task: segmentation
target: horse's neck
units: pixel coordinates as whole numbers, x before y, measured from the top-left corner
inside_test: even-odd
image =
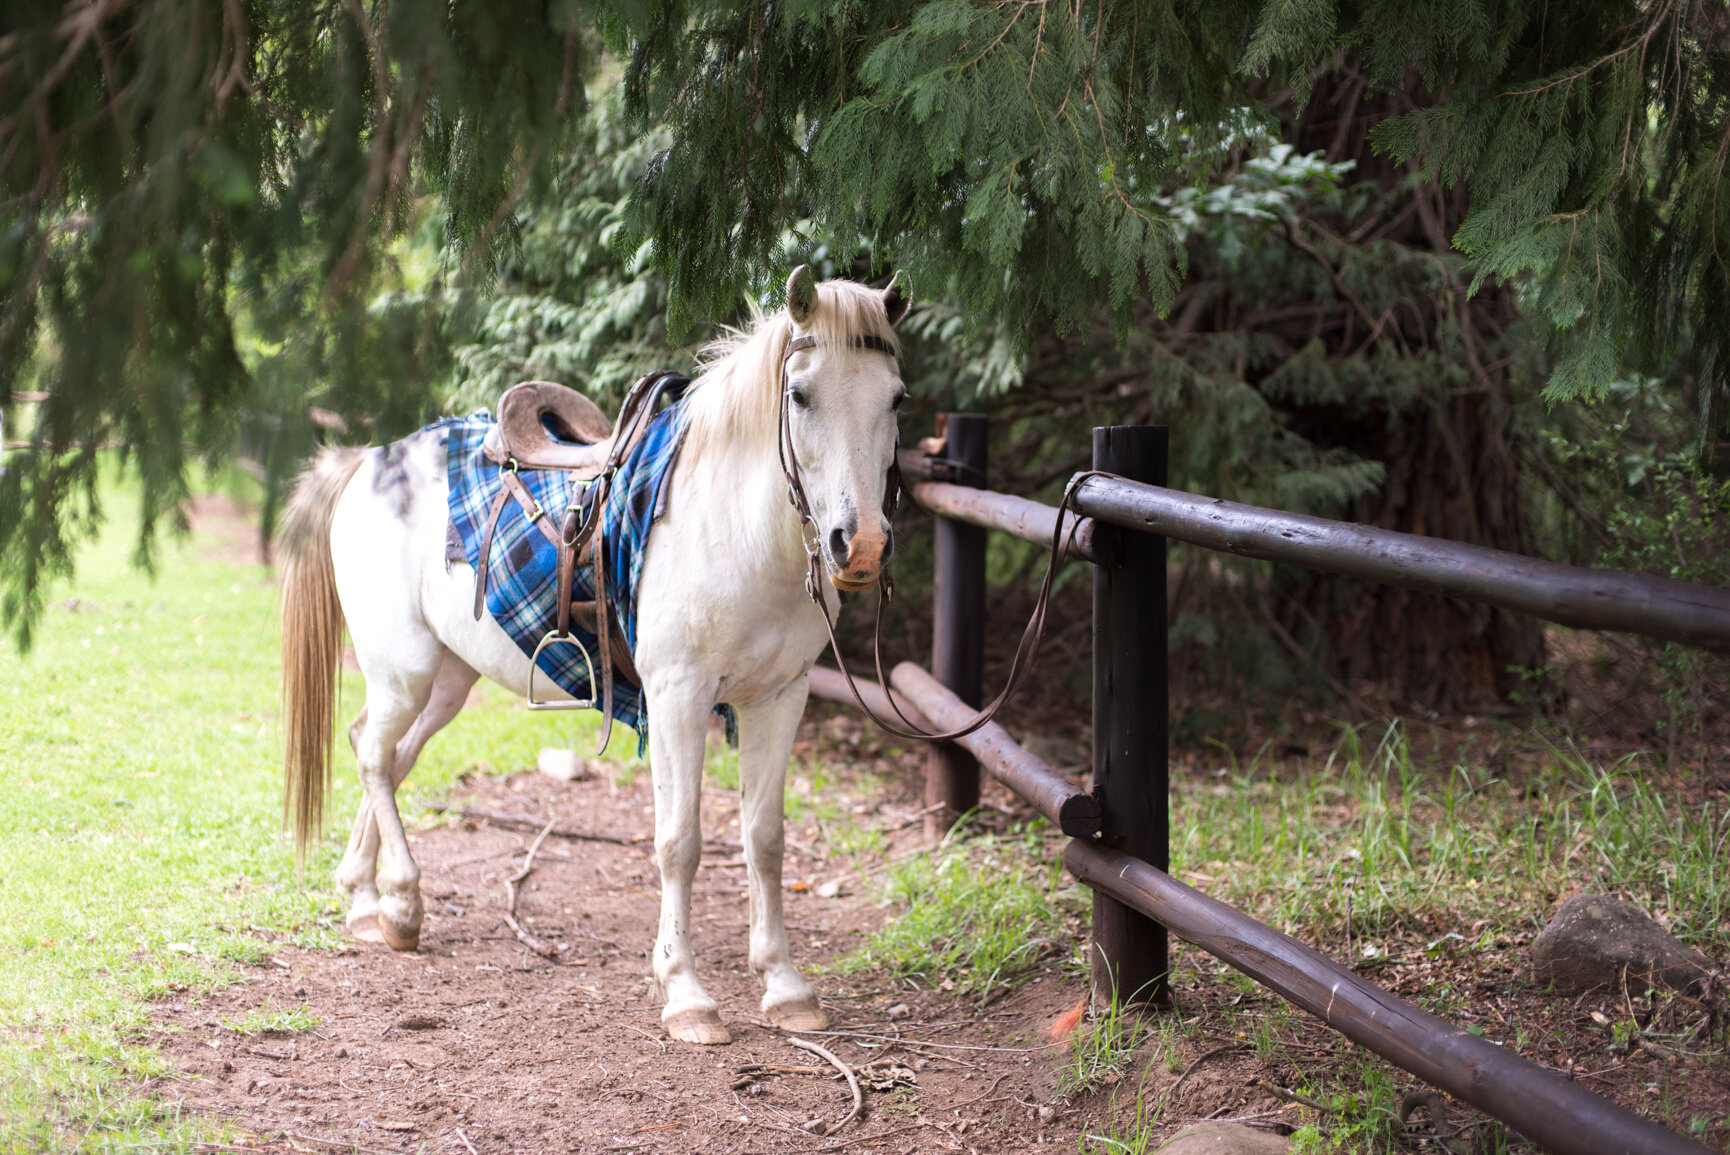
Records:
[[[723,561],[730,569],[751,571],[764,578],[802,581],[808,564],[797,516],[787,496],[787,482],[772,449],[765,455],[760,446],[711,445],[691,464],[690,483],[684,490],[694,508],[687,511],[709,528],[705,535],[722,544],[729,554]]]

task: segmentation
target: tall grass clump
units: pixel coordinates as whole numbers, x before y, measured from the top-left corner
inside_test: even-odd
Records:
[[[1726,947],[1730,902],[1725,853],[1730,817],[1722,808],[1691,803],[1653,782],[1657,762],[1639,753],[1604,766],[1566,744],[1542,743],[1525,752],[1514,772],[1462,760],[1423,766],[1396,721],[1370,746],[1350,727],[1327,758],[1276,771],[1257,760],[1243,768],[1229,767],[1206,785],[1183,784],[1173,802],[1173,863],[1210,892],[1304,938],[1344,938],[1354,954],[1375,955],[1379,936],[1405,931],[1425,933],[1483,921],[1486,934],[1536,928],[1557,899],[1583,890],[1620,892],[1668,920],[1679,935],[1709,953]]]
[[[878,971],[985,998],[1048,959],[1073,956],[1089,898],[1055,864],[1055,850],[1046,850],[1038,822],[1030,829],[1007,836],[952,840],[893,865],[885,875],[881,893],[898,913],[856,950],[833,965],[841,973]]]
[[[1107,1006],[1098,1008],[1072,1037],[1070,1058],[1056,1071],[1055,1092],[1058,1096],[1068,1097],[1098,1090],[1116,1083],[1128,1068],[1138,1050],[1153,1033],[1153,1026],[1141,1016],[1141,1008],[1124,1008],[1114,996]]]

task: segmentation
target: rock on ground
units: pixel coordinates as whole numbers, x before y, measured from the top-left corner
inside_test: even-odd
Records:
[[[538,752],[537,767],[541,773],[560,781],[581,781],[593,776],[593,772],[587,761],[572,750],[558,748],[544,747]]]
[[[1625,976],[1631,987],[1659,986],[1681,991],[1705,978],[1712,961],[1680,943],[1642,910],[1614,896],[1581,893],[1566,900],[1529,949],[1535,976],[1553,981],[1560,989],[1577,992],[1605,984],[1619,988]]]
[[[1293,1149],[1288,1139],[1271,1131],[1233,1123],[1202,1123],[1184,1129],[1158,1149],[1158,1155],[1285,1155]]]

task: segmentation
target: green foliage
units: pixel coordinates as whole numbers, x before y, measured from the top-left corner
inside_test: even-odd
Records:
[[[384,411],[368,332],[383,320],[360,307],[379,275],[385,241],[410,223],[416,186],[440,193],[450,235],[482,261],[506,238],[511,201],[544,172],[582,95],[583,50],[570,4],[402,2],[366,11],[359,3],[195,0],[88,5],[69,18],[60,3],[20,0],[0,20],[0,400],[9,410],[15,388],[47,393],[33,420],[34,451],[10,454],[0,486],[0,614],[27,643],[45,582],[70,571],[72,546],[101,520],[94,484],[98,447],[117,442],[141,482],[138,561],[150,562],[155,523],[188,495],[187,468],[197,455],[233,453],[237,421],[254,400],[255,382],[236,336],[242,313],[253,317],[267,343],[291,326],[303,340],[293,370],[321,376],[330,409],[373,413],[383,432],[398,432],[424,412],[425,379]],[[304,400],[320,391],[300,380],[297,405],[268,403],[257,411],[294,450],[309,445]]]
[[[1323,1121],[1307,1124],[1292,1135],[1292,1150],[1308,1155],[1337,1152],[1346,1155],[1393,1153],[1401,1149],[1405,1131],[1399,1117],[1400,1093],[1391,1067],[1377,1059],[1359,1055],[1343,1069],[1299,1088],[1306,1098],[1325,1103],[1330,1110]]]
[[[695,348],[676,350],[668,347],[665,323],[668,295],[665,278],[642,271],[637,253],[620,241],[630,192],[668,136],[662,129],[637,134],[623,116],[621,87],[609,85],[573,127],[573,145],[561,159],[556,179],[542,192],[526,199],[518,216],[517,244],[499,260],[495,282],[467,339],[454,347],[455,368],[444,406],[458,410],[492,406],[502,389],[525,379],[554,379],[582,390],[606,408],[622,399],[627,387],[649,369],[688,365]]]
[[[1579,4],[1572,12],[1459,5],[1449,17],[1422,21],[1414,44],[1429,67],[1428,85],[1448,90],[1447,102],[1391,120],[1375,130],[1379,145],[1401,158],[1415,158],[1426,177],[1473,188],[1472,210],[1453,240],[1476,264],[1475,286],[1494,276],[1523,281],[1530,305],[1554,327],[1560,353],[1546,391],[1553,400],[1598,393],[1613,381],[1625,357],[1648,371],[1691,371],[1701,378],[1702,447],[1708,460],[1725,426],[1726,335],[1718,320],[1730,304],[1730,265],[1718,254],[1730,229],[1730,199],[1720,195],[1730,44],[1717,3],[1640,4]],[[1374,78],[1391,84],[1409,65],[1411,46],[1371,53]]]
[[[1676,384],[1656,377],[1626,376],[1611,382],[1597,401],[1575,406],[1551,422],[1536,449],[1548,463],[1552,492],[1568,506],[1552,513],[1552,522],[1577,530],[1573,534],[1551,531],[1555,552],[1584,562],[1646,572],[1705,585],[1725,586],[1730,555],[1730,482],[1701,470],[1695,453],[1681,448],[1694,418]],[[1691,647],[1635,639],[1651,663],[1669,716],[1659,722],[1673,755],[1680,740],[1703,735],[1703,724],[1725,695],[1723,659]]]
[[[797,259],[862,276],[898,270],[934,308],[914,323],[910,372],[931,382],[930,398],[998,396],[1030,377],[1051,338],[1099,338],[1073,360],[1145,370],[1159,415],[1197,417],[1185,442],[1220,447],[1183,472],[1299,508],[1334,509],[1381,484],[1369,428],[1429,430],[1427,411],[1484,409],[1493,432],[1505,426],[1507,389],[1548,376],[1553,398],[1600,390],[1628,366],[1689,380],[1706,461],[1727,420],[1722,327],[1701,322],[1728,311],[1730,196],[1718,196],[1728,38],[1715,4],[1574,0],[1558,9],[1469,3],[1190,5],[1111,0],[1091,5],[934,0],[642,3],[635,0],[431,4],[188,0],[86,6],[75,19],[49,0],[23,0],[0,19],[0,406],[16,429],[14,390],[48,394],[28,420],[34,451],[11,454],[0,487],[0,613],[27,641],[41,593],[104,514],[91,485],[96,446],[120,444],[142,481],[138,560],[150,560],[154,527],[185,495],[189,463],[244,451],[275,483],[316,443],[308,407],[331,410],[354,439],[395,436],[445,401],[485,405],[508,379],[544,371],[606,397],[708,322],[738,317],[746,294],[765,296]],[[1321,131],[1304,106],[1348,89],[1376,98],[1342,120],[1324,162],[1310,144],[1283,152],[1244,143],[1261,131],[1286,141]],[[1486,337],[1458,318],[1517,294],[1553,343],[1554,372],[1504,323]],[[1479,509],[1450,535],[1521,549],[1521,526]],[[618,92],[598,114],[584,109],[597,35]],[[1385,164],[1374,176],[1339,168],[1373,130]],[[1452,461],[1460,468],[1483,429],[1454,413]],[[1291,341],[1300,301],[1326,306],[1311,339]],[[1421,248],[1378,227],[1417,219],[1427,233]],[[1343,413],[1352,438],[1320,436]],[[1106,352],[1102,319],[1125,341]]]

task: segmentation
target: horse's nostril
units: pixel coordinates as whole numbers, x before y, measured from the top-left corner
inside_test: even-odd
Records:
[[[846,565],[849,555],[849,548],[847,535],[841,527],[832,529],[829,541],[831,555],[835,564],[842,567]]]

